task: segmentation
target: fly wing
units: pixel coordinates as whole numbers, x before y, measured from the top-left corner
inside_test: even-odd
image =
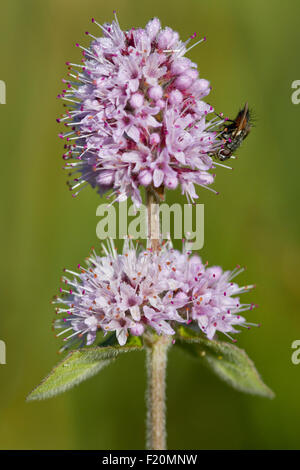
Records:
[[[246,103],[243,110],[240,111],[239,116],[239,122],[237,122],[238,132],[244,129],[245,129],[247,122],[248,108],[248,104],[246,101]]]
[[[250,132],[250,128],[248,124],[249,110],[247,101],[244,107],[240,112],[239,110],[239,112],[234,122],[235,122],[235,129],[232,135],[233,139],[234,138],[238,136],[243,132],[246,136]]]

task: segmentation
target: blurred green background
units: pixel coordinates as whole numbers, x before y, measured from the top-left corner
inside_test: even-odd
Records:
[[[57,138],[60,128],[54,120],[62,111],[62,103],[55,98],[62,88],[61,79],[66,73],[65,60],[77,61],[80,54],[73,44],[77,41],[88,44],[84,31],[99,32],[89,21],[94,16],[99,22],[110,21],[116,8],[122,27],[142,26],[155,15],[185,38],[195,31],[207,36],[208,42],[192,50],[188,56],[199,64],[200,74],[211,81],[213,88],[209,102],[231,117],[246,100],[256,113],[256,126],[238,153],[233,172],[218,168],[215,186],[220,192],[219,197],[202,189],[199,201],[205,203],[205,245],[201,253],[205,260],[230,268],[238,263],[247,265],[247,272],[238,278],[240,283],[255,282],[258,288],[248,297],[261,307],[248,314],[249,321],[262,322],[262,328],[243,332],[238,338],[238,345],[247,350],[266,382],[277,393],[274,400],[246,396],[231,389],[175,348],[170,352],[168,372],[168,444],[171,449],[228,449],[281,449],[299,448],[300,393],[300,367],[291,363],[291,343],[300,337],[299,294],[299,143],[300,107],[291,103],[291,82],[300,78],[299,48],[300,44],[300,3],[296,0],[251,1],[153,0],[149,2],[134,0],[116,0],[112,3],[99,0],[10,0],[1,2],[0,37],[1,62],[0,77],[7,84],[7,104],[0,106],[2,171],[1,186],[1,303],[0,338],[7,344],[7,365],[0,365],[0,449],[136,449],[144,447],[145,387],[144,353],[125,355],[97,376],[65,394],[44,402],[25,403],[25,397],[60,358],[56,353],[61,343],[51,332],[53,308],[49,301],[57,290],[63,266],[73,267],[87,255],[91,246],[100,244],[96,237],[96,206],[101,202],[95,192],[88,188],[74,201],[66,187],[66,174],[62,169],[62,141]],[[168,193],[169,200],[186,201],[177,193]]]

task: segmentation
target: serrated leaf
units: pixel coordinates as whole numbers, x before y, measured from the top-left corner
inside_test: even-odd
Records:
[[[237,390],[247,393],[264,396],[264,397],[273,398],[274,394],[271,389],[264,384],[253,362],[248,356],[245,351],[229,343],[220,341],[209,340],[182,327],[178,331],[178,340],[176,344],[198,359],[212,370],[222,379]]]
[[[96,374],[107,365],[111,363],[119,354],[141,349],[143,348],[141,339],[137,337],[130,337],[126,345],[114,347],[112,346],[89,348],[84,348],[72,351],[68,354],[64,360],[60,362],[40,384],[27,396],[27,401],[40,400],[52,397],[64,392]]]

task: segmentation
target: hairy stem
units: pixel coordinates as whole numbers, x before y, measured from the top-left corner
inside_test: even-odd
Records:
[[[155,335],[148,339],[146,348],[147,352],[147,392],[146,396],[147,402],[147,448],[153,450],[166,450],[166,424],[165,420],[166,404],[165,405],[166,398],[165,393],[166,385],[165,381],[166,377],[167,351],[170,344],[170,338],[167,336],[159,336]],[[152,251],[155,252],[159,251],[160,239],[159,203],[163,198],[163,192],[157,192],[152,188],[146,190],[147,207],[148,217],[148,235],[151,245]]]
[[[146,199],[148,218],[148,237],[151,243],[152,250],[155,252],[158,251],[160,242],[160,230],[159,207],[158,200],[153,190],[147,188],[146,193]]]
[[[167,351],[170,344],[170,338],[167,336],[160,336],[147,346],[147,394],[147,448],[150,450],[166,450],[166,396],[165,392],[166,388],[166,377],[167,355]]]

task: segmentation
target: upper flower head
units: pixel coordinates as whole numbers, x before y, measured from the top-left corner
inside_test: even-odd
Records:
[[[70,80],[65,81],[67,88],[58,96],[70,103],[70,109],[59,121],[64,121],[70,131],[59,135],[67,139],[65,160],[76,159],[76,163],[66,163],[66,167],[80,173],[71,185],[71,189],[76,190],[86,183],[90,184],[102,193],[112,189],[118,199],[130,196],[137,205],[141,202],[140,187],[151,185],[156,188],[163,186],[174,190],[179,184],[190,200],[197,197],[194,184],[206,187],[214,181],[214,175],[208,172],[213,166],[212,155],[222,146],[217,134],[218,126],[224,122],[216,117],[207,122],[207,115],[215,110],[202,99],[210,93],[210,84],[206,79],[200,78],[196,64],[186,57],[187,45],[194,35],[185,42],[180,42],[178,33],[167,27],[162,30],[159,19],[153,18],[145,27],[124,31],[120,29],[117,19],[110,24],[100,25],[93,20],[102,30],[104,37],[97,38],[89,34],[93,38],[89,48],[81,47],[83,51],[82,65],[68,63]]]
[[[253,286],[240,287],[231,281],[240,270],[223,272],[220,267],[207,268],[198,256],[190,257],[188,252],[181,253],[173,249],[170,243],[164,244],[157,253],[150,249],[137,252],[132,243],[127,240],[124,245],[122,254],[118,254],[112,243],[108,251],[104,246],[104,256],[100,257],[94,253],[88,259],[86,268],[78,266],[79,272],[67,271],[75,277],[71,280],[64,277],[63,282],[67,285],[67,289],[60,289],[64,296],[56,298],[55,302],[63,305],[57,308],[57,313],[64,316],[55,322],[55,328],[64,328],[59,335],[68,333],[66,340],[70,340],[65,347],[80,340],[88,345],[95,341],[97,331],[114,332],[120,345],[125,345],[129,334],[140,336],[148,329],[153,330],[160,335],[174,335],[179,324],[187,324],[195,328],[200,328],[211,340],[218,330],[230,337],[229,333],[237,333],[235,327],[248,325],[240,313],[253,307],[253,304],[241,304],[237,295],[250,289]]]

